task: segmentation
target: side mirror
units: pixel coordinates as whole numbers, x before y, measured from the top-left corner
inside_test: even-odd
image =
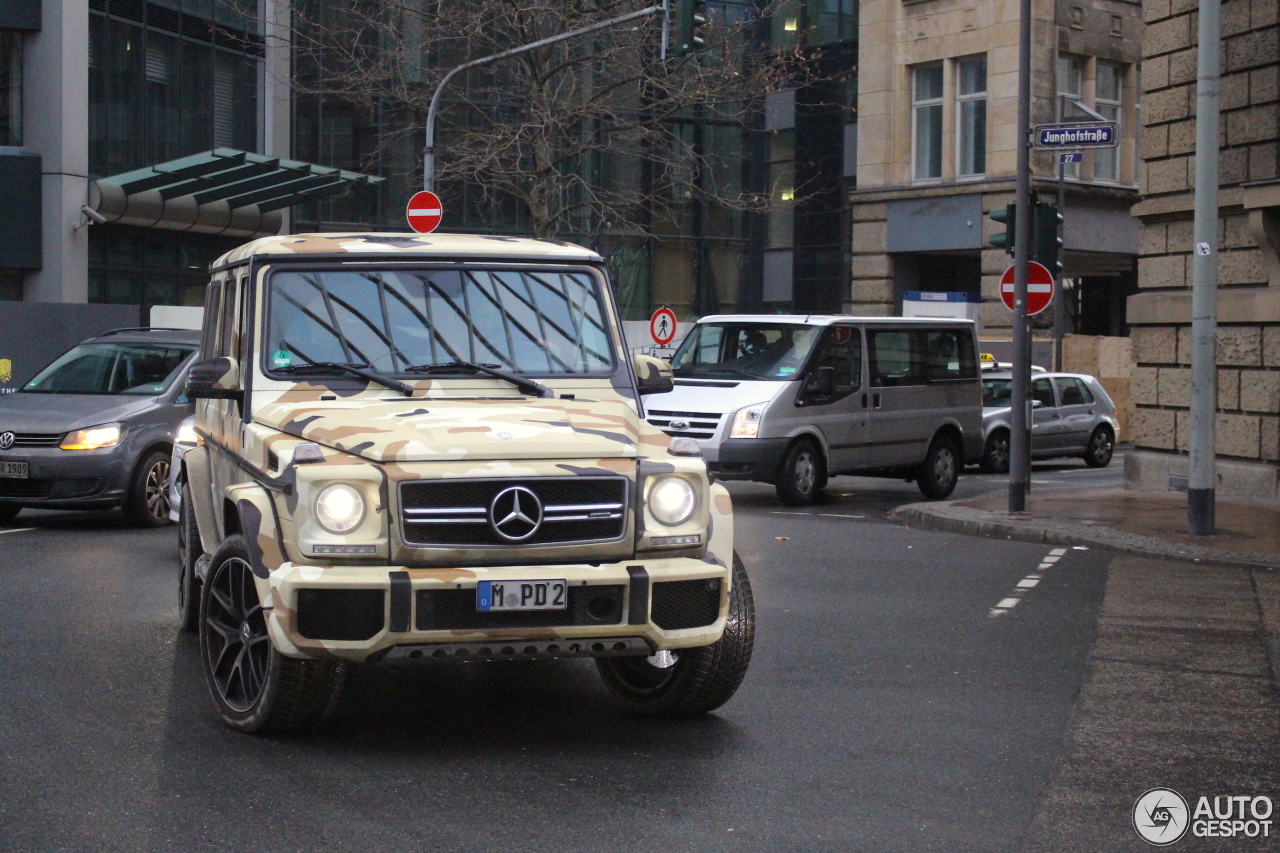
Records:
[[[654,357],[637,354],[632,357],[638,390],[641,395],[671,392],[674,387],[672,370],[668,362]]]
[[[819,397],[825,398],[833,396],[835,392],[835,368],[830,366],[819,366],[807,383],[805,389],[806,393]]]
[[[189,371],[185,393],[190,399],[243,399],[243,392],[240,387],[240,373],[236,359],[228,357],[219,357],[198,362],[192,365]]]
[[[1032,408],[1037,409],[1041,408],[1045,405],[1041,400],[1033,399],[1032,402]]]

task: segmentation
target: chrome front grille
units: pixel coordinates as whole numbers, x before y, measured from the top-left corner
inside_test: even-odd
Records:
[[[669,435],[691,437],[697,439],[709,439],[713,437],[723,415],[716,413],[669,411],[650,409],[646,411],[646,420],[652,425],[661,429]]]
[[[425,480],[405,481],[400,484],[400,501],[404,540],[407,544],[426,547],[517,547],[595,542],[617,540],[625,533],[630,481],[621,477],[533,477],[529,478],[491,478],[460,480]],[[491,522],[491,507],[499,494],[512,487],[522,487],[535,495],[541,508],[540,523],[531,535],[518,541],[502,538]]]
[[[12,448],[21,448],[58,447],[61,443],[64,433],[51,434],[31,433],[15,433]]]

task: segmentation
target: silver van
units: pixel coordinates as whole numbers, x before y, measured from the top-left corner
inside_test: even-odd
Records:
[[[775,484],[780,499],[791,506],[812,503],[831,476],[845,473],[914,479],[925,496],[938,500],[951,494],[964,463],[979,460],[982,452],[982,399],[974,323],[964,320],[798,315],[712,315],[697,321],[671,360],[675,387],[671,392],[646,397],[646,420],[671,435],[696,438],[711,472],[721,480],[752,480]]]

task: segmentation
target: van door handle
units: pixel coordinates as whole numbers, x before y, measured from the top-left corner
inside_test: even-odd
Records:
[[[875,409],[881,409],[881,395],[878,393],[873,395],[873,404]]]

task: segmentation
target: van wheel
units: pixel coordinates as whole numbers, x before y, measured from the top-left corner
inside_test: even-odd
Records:
[[[1009,472],[1010,436],[1007,430],[995,430],[988,438],[985,444],[980,466],[983,473],[1005,473]]]
[[[596,658],[596,664],[606,688],[617,701],[629,710],[646,715],[699,715],[715,710],[731,698],[742,683],[751,659],[754,640],[754,604],[749,580],[743,564],[735,551],[733,558],[732,581],[727,619],[722,637],[712,645],[673,651],[675,663],[664,668],[653,665],[644,657]]]
[[[144,527],[161,527],[169,524],[170,503],[168,495],[171,455],[168,451],[157,449],[146,455],[135,470],[128,498],[124,508],[127,515],[134,523]]]
[[[1091,436],[1083,459],[1089,467],[1100,468],[1108,466],[1112,459],[1114,447],[1114,435],[1108,426],[1099,426],[1094,431]]]
[[[943,434],[935,438],[916,476],[917,484],[921,492],[928,498],[937,500],[945,498],[951,494],[957,483],[960,465],[958,452],[952,439]]]
[[[270,642],[244,536],[238,534],[227,538],[215,553],[202,591],[199,628],[202,669],[211,695],[225,724],[248,733],[279,733],[313,728],[325,720],[337,703],[346,677],[345,663],[290,659],[280,654]]]
[[[201,583],[195,574],[195,565],[203,550],[195,517],[190,485],[185,483],[182,489],[178,535],[179,553],[179,624],[184,632],[193,633],[198,631],[201,593]]]
[[[791,506],[803,506],[812,504],[827,481],[825,465],[821,452],[813,441],[806,439],[801,439],[790,446],[781,464],[776,485],[777,494],[782,503]]]

